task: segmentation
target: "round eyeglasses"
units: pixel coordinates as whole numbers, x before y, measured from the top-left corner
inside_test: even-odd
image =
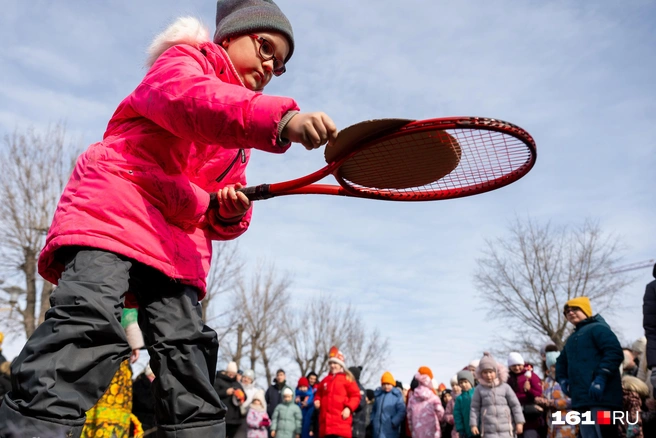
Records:
[[[286,72],[286,67],[284,61],[276,58],[275,55],[274,47],[269,41],[264,38],[254,34],[247,35],[255,41],[259,42],[259,50],[258,48],[259,55],[263,61],[273,60],[273,74],[276,76],[280,76]]]

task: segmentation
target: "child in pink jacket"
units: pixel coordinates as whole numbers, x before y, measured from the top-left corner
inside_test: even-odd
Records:
[[[247,438],[268,438],[268,428],[271,423],[271,421],[267,413],[264,391],[258,389],[255,393],[246,418],[248,429],[247,434]]]
[[[195,18],[181,18],[156,38],[150,48],[149,69],[137,88],[119,104],[102,139],[80,156],[59,202],[39,260],[39,274],[57,285],[44,323],[34,332],[13,365],[14,386],[0,409],[0,436],[9,436],[15,430],[22,436],[80,436],[86,413],[101,397],[121,363],[131,354],[120,320],[122,305],[140,306],[139,320],[157,379],[153,382],[157,406],[158,436],[219,436],[223,428],[224,409],[212,385],[218,348],[217,334],[202,323],[200,301],[204,296],[213,240],[232,240],[246,231],[251,219],[251,202],[237,190],[246,184],[245,171],[252,148],[273,153],[284,153],[294,141],[312,150],[336,139],[337,129],[325,113],[300,113],[294,99],[261,94],[272,78],[283,74],[295,48],[291,23],[272,0],[218,0],[214,39]]]
[[[415,377],[418,383],[418,385],[409,398],[407,408],[407,419],[412,438],[441,438],[441,433],[440,422],[443,418],[445,412],[440,399],[436,393],[432,383],[432,371],[427,367],[421,367]]]

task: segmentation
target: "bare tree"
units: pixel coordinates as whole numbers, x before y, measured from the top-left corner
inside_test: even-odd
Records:
[[[282,323],[287,316],[288,311],[290,279],[287,274],[279,274],[273,264],[266,265],[259,263],[249,282],[243,279],[239,280],[236,285],[230,321],[232,329],[230,335],[222,345],[222,351],[239,365],[244,358],[248,359],[250,368],[255,370],[258,363],[266,374],[267,382],[272,380],[272,367],[279,359],[282,349],[283,338],[282,334],[283,330]]]
[[[11,280],[12,286],[2,289],[13,298],[0,297],[0,304],[10,304],[14,330],[21,326],[28,338],[44,319],[53,285],[39,277],[37,271],[37,260],[58,201],[71,172],[79,148],[66,148],[66,128],[60,123],[42,133],[30,128],[23,132],[16,131],[11,135],[6,135],[0,153],[0,241],[2,255],[2,269],[5,276]]]
[[[231,321],[230,315],[231,311],[231,294],[237,285],[244,263],[239,253],[237,241],[213,241],[213,249],[212,264],[207,280],[207,294],[201,303],[203,321],[216,330],[220,341],[224,337],[230,327]]]
[[[511,224],[508,237],[488,241],[484,256],[477,260],[478,264],[474,279],[480,296],[489,307],[491,317],[509,322],[509,339],[514,349],[534,354],[540,349],[535,340],[547,338],[561,350],[570,330],[562,313],[565,302],[574,297],[585,296],[590,298],[596,311],[602,312],[611,308],[616,297],[631,281],[625,274],[612,271],[621,259],[622,248],[618,239],[604,234],[597,223],[586,221],[578,227],[554,227],[550,224],[541,225],[530,219],[523,222],[518,218]]]
[[[350,304],[344,305],[337,304],[332,298],[323,295],[312,298],[304,309],[297,309],[285,320],[284,333],[287,349],[293,360],[298,366],[301,375],[307,375],[308,372],[313,371],[320,375],[328,370],[328,353],[332,345],[338,346],[344,353],[349,365],[363,366],[361,381],[366,384],[374,374],[379,372],[388,356],[389,348],[389,339],[382,336],[378,329],[368,331],[359,315]]]

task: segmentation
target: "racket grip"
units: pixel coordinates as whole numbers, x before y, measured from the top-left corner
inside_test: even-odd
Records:
[[[268,199],[274,196],[274,195],[270,193],[269,188],[269,184],[264,184],[256,186],[251,187],[247,187],[237,190],[240,192],[244,193],[248,198],[251,201]]]

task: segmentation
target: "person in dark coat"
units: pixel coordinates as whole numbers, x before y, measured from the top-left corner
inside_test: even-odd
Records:
[[[647,284],[643,301],[643,326],[647,342],[646,352],[647,368],[651,370],[651,381],[655,399],[656,397],[656,370],[654,369],[656,366],[656,279]],[[656,278],[656,263],[653,269],[653,277]]]
[[[267,412],[270,418],[272,418],[275,407],[282,402],[282,392],[284,388],[288,388],[293,389],[286,383],[286,375],[284,369],[277,369],[275,380],[272,383],[272,384],[267,390],[265,394],[265,399],[267,407]]]
[[[138,419],[141,423],[144,431],[144,436],[154,436],[156,426],[155,403],[151,388],[151,383],[155,377],[149,364],[143,372],[133,381],[133,395],[132,412]],[[154,434],[149,435],[149,431]]]
[[[349,370],[354,376],[360,391],[360,404],[354,413],[353,411],[352,434],[352,438],[364,438],[366,434],[366,429],[367,425],[366,421],[367,411],[366,406],[367,406],[365,389],[360,382],[360,379],[362,368],[361,366],[354,366],[349,368]]]
[[[214,383],[214,387],[220,398],[222,403],[226,406],[227,410],[225,418],[226,428],[226,438],[235,438],[240,426],[245,422],[245,418],[241,413],[239,405],[245,401],[246,397],[243,388],[237,379],[238,368],[235,362],[230,362],[224,371],[218,372]]]
[[[567,301],[564,307],[564,314],[568,321],[575,326],[574,332],[569,336],[556,364],[556,379],[565,393],[571,397],[572,409],[580,412],[591,411],[592,418],[596,418],[598,411],[621,410],[623,405],[623,393],[619,368],[624,358],[622,348],[616,336],[605,321],[600,315],[593,315],[590,300],[586,297],[578,297]],[[586,425],[582,424],[580,428],[581,438],[604,438],[616,436],[617,426]]]

